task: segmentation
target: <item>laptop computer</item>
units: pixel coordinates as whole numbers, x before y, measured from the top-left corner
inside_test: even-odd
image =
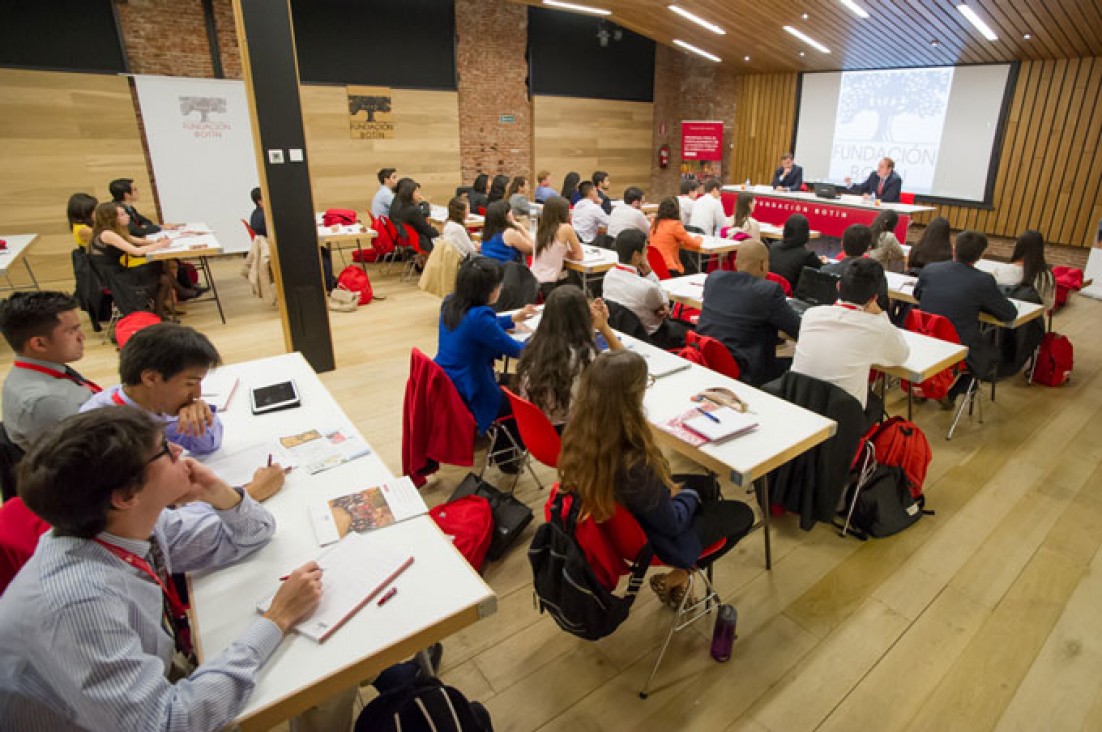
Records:
[[[813,189],[816,196],[825,199],[837,199],[839,196],[838,191],[838,187],[831,183],[819,182],[813,183]]]
[[[794,298],[789,301],[790,305],[802,316],[807,309],[815,306],[833,304],[838,298],[838,287],[839,275],[822,271],[811,267],[803,267]]]

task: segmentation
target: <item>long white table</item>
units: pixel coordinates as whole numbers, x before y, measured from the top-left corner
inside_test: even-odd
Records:
[[[40,235],[33,233],[31,234],[0,234],[0,240],[6,241],[6,248],[0,251],[0,274],[7,279],[9,286],[4,290],[15,290],[20,288],[13,286],[10,277],[11,270],[21,259],[30,278],[34,289],[40,289],[39,285],[28,260],[26,256],[31,247],[35,244]]]
[[[564,268],[577,272],[581,275],[583,290],[586,294],[590,293],[589,287],[592,279],[602,279],[605,273],[614,267],[618,262],[618,256],[615,251],[591,245],[583,245],[583,252],[585,259],[579,260],[564,259]]]
[[[415,556],[414,564],[394,582],[400,592],[382,608],[371,602],[321,645],[291,633],[259,674],[256,689],[236,723],[244,730],[264,730],[376,675],[380,671],[496,611],[496,596],[427,515],[369,533],[364,561],[369,562],[371,546],[397,547]],[[194,638],[202,658],[211,658],[233,642],[257,615],[256,602],[278,588],[278,578],[321,554],[309,517],[309,507],[317,502],[389,480],[392,475],[375,452],[313,476],[293,470],[281,492],[263,504],[277,517],[277,531],[269,544],[243,561],[215,571],[190,575]],[[226,429],[222,451],[232,451],[313,428],[340,428],[357,437],[357,431],[300,354],[296,353],[221,367],[241,380],[227,409],[221,415]],[[302,396],[302,407],[260,416],[250,414],[249,389],[287,378],[293,378]]]
[[[442,228],[448,219],[448,213],[445,207],[437,205],[432,205],[430,214],[428,220]],[[482,228],[485,223],[485,218],[481,215],[470,213],[465,221],[466,228]]]
[[[149,237],[153,239],[166,237],[171,240],[170,246],[146,255],[147,261],[154,261],[174,259],[197,259],[211,293],[210,297],[189,301],[194,302],[215,301],[222,323],[226,322],[222,305],[207,257],[223,255],[224,251],[223,247],[207,224],[200,222],[194,222],[183,225],[180,229],[163,230]]]
[[[962,360],[967,356],[968,350],[966,346],[951,343],[905,330],[901,330],[911,349],[910,357],[900,366],[873,365],[876,370],[916,383],[920,383],[931,376]],[[699,273],[665,280],[660,283],[670,300],[698,309],[702,307],[703,291],[706,275]],[[908,418],[912,417],[913,397],[908,389]],[[1032,303],[1020,303],[1025,306]]]

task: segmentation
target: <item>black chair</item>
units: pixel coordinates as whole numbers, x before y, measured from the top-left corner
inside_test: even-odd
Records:
[[[11,441],[2,423],[0,423],[0,494],[4,503],[17,495],[17,489],[15,477],[16,469],[24,454],[23,450]]]
[[[646,342],[650,342],[649,335],[639,319],[630,309],[616,302],[606,299],[605,303],[609,311],[608,323],[610,327],[617,331]]]
[[[790,370],[779,378],[762,386],[764,391],[835,421],[838,428],[834,436],[769,473],[771,501],[800,516],[800,529],[810,530],[816,521],[833,522],[849,478],[850,468],[866,423],[864,411],[857,399],[835,385]],[[770,511],[770,506],[763,506],[763,510]]]
[[[95,270],[91,261],[91,256],[83,247],[76,247],[70,252],[75,284],[75,296],[80,306],[88,315],[94,331],[98,333],[101,329],[100,323],[110,319],[112,299],[109,293],[105,292],[106,284]]]

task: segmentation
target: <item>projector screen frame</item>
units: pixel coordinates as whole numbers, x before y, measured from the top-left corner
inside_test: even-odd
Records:
[[[1016,60],[1007,62],[964,64],[945,64],[938,66],[906,66],[844,69],[831,71],[799,72],[797,77],[795,113],[790,145],[788,151],[795,154],[803,97],[804,76],[811,74],[844,73],[848,71],[890,71],[932,68],[959,68],[979,66],[1008,66],[1006,83],[992,144],[989,166],[985,183],[983,200],[979,201],[923,194],[915,194],[915,202],[957,206],[982,210],[995,210],[993,198],[1011,104],[1016,90],[1021,62]]]

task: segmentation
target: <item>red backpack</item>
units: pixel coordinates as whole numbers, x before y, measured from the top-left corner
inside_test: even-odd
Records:
[[[903,471],[907,485],[913,498],[917,499],[922,496],[924,482],[932,456],[932,452],[926,437],[917,425],[901,417],[896,416],[878,424],[873,425],[861,440],[857,453],[857,460],[862,455],[865,443],[871,443],[875,449],[875,462],[881,466],[898,467]]]
[[[338,278],[338,286],[350,291],[359,293],[359,298],[358,305],[362,306],[370,303],[373,298],[373,292],[370,281],[367,274],[359,267],[353,265],[349,265],[342,270]]]
[[[1035,358],[1035,362],[1030,377],[1030,383],[1037,383],[1049,386],[1059,386],[1063,384],[1070,378],[1073,367],[1073,347],[1068,337],[1052,332],[1048,332],[1043,336]]]
[[[1052,268],[1055,284],[1055,296],[1054,309],[1058,309],[1065,305],[1070,291],[1078,291],[1082,288],[1084,280],[1084,274],[1082,269],[1063,266],[1057,266]]]
[[[471,494],[432,508],[429,513],[440,529],[452,539],[456,548],[468,561],[476,571],[481,571],[492,538],[494,526],[492,511],[488,500],[481,496]]]

